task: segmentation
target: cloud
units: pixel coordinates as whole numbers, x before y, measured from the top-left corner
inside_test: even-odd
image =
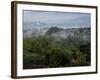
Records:
[[[68,12],[63,12],[49,11],[40,11],[32,10],[34,11],[29,10],[25,10],[23,11],[24,17],[24,21],[23,19],[24,23],[25,23],[40,22],[50,24],[61,24],[76,25],[85,25],[90,26],[91,22],[90,19],[91,21],[91,17],[90,13],[82,13]]]

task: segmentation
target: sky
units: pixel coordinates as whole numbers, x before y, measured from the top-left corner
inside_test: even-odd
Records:
[[[27,24],[28,25],[33,23],[34,26],[34,23],[39,23],[37,22],[42,23],[44,23],[50,25],[69,25],[65,27],[71,26],[75,27],[76,26],[83,27],[81,26],[90,27],[91,21],[90,22],[91,18],[91,14],[89,13],[81,13],[77,12],[79,13],[75,12],[64,12],[50,11],[44,11],[30,10],[23,10],[23,22],[25,26]]]

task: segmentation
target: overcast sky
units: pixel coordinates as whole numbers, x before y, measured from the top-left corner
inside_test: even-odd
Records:
[[[24,23],[30,23],[28,24],[35,22],[39,22],[54,25],[52,24],[57,25],[64,25],[67,24],[65,25],[81,26],[79,27],[84,26],[88,26],[89,27],[91,23],[90,19],[91,21],[91,17],[90,13],[82,13],[68,12],[62,12],[48,11],[41,11],[31,10],[33,11],[29,10],[24,10],[23,12],[24,16],[23,14],[23,19]]]

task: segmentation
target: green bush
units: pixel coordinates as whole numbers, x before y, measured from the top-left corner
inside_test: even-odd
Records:
[[[34,37],[32,38],[25,38],[23,42],[23,62],[24,66],[27,66],[27,68],[33,67],[34,68],[38,68],[42,66],[43,67],[64,67],[77,66],[81,66],[90,65],[90,44],[82,45],[75,47],[76,43],[75,45],[73,44],[70,45],[71,44],[67,42],[67,40],[63,40],[59,42],[56,41],[50,38],[46,37]],[[69,44],[68,46],[67,43]]]

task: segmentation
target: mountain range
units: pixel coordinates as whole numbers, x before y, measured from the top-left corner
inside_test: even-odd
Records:
[[[49,27],[45,28],[36,29],[38,28],[36,28],[25,31],[24,32],[24,37],[32,37],[45,36],[52,37],[58,39],[65,39],[70,37],[79,38],[85,41],[89,41],[90,39],[90,28],[75,28],[65,29],[56,27],[52,27],[48,28]]]

